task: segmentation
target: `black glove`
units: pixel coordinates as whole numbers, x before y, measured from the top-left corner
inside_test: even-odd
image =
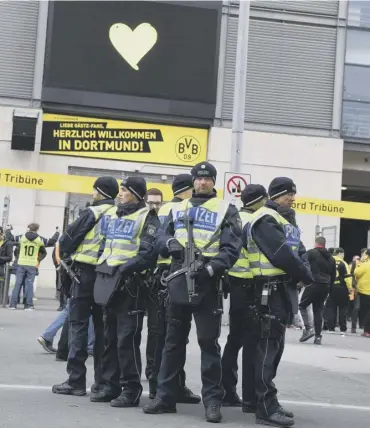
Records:
[[[204,265],[200,270],[193,272],[192,271],[191,278],[196,280],[198,283],[202,283],[204,281],[208,281],[211,277],[211,273],[213,273],[212,268],[208,265]]]
[[[182,259],[184,254],[184,247],[174,238],[172,238],[167,241],[166,245],[171,255],[174,259]]]

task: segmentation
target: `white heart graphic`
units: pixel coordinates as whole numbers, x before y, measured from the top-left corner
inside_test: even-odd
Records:
[[[127,63],[135,70],[139,70],[138,64],[143,57],[151,50],[157,41],[157,32],[155,28],[148,23],[143,23],[138,26],[132,31],[126,24],[120,23],[116,23],[111,26],[109,32],[109,37],[111,42],[114,47]]]

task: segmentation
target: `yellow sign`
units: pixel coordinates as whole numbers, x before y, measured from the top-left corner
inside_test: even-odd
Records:
[[[93,184],[97,177],[92,177],[58,174],[41,172],[14,170],[0,169],[0,187],[10,187],[32,189],[36,190],[57,191],[69,193],[84,194],[91,194],[93,190]],[[170,185],[161,183],[155,183],[147,182],[147,188],[157,188],[164,194],[164,200],[170,201],[173,197],[172,190]],[[117,180],[119,184],[123,181],[121,180]]]
[[[157,41],[158,34],[154,27],[147,23],[143,23],[138,26],[132,31],[130,27],[123,23],[116,23],[111,26],[109,33],[109,37],[112,44],[117,51],[122,57],[134,70],[138,71],[139,69],[138,64],[143,57],[151,50]]]
[[[71,175],[57,174],[42,172],[0,169],[0,187],[10,187],[52,191],[57,191],[69,193],[88,194],[92,194],[92,186],[97,177],[91,177]],[[297,213],[342,218],[365,220],[370,221],[370,204],[318,199],[312,198],[297,198],[294,208]],[[163,193],[165,202],[171,200],[173,196],[170,184],[157,183],[147,182],[147,188],[157,188]],[[222,198],[223,191],[219,189],[218,194]],[[119,184],[122,180],[117,180]]]
[[[359,203],[343,201],[326,200],[311,198],[297,198],[296,202],[293,208],[299,213],[308,214],[313,214],[321,216],[338,217],[343,218],[365,220],[370,220],[370,204],[366,203]]]
[[[159,164],[190,166],[206,160],[207,150],[208,130],[204,129],[119,121],[114,120],[51,114],[44,114],[40,153],[58,155],[85,157]]]

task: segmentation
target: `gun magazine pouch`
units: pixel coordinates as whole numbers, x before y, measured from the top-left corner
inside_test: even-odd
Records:
[[[189,299],[186,277],[187,268],[183,268],[176,271],[167,276],[166,279],[169,296],[169,300],[171,304],[179,305],[196,306],[201,302],[203,296],[197,296],[193,299]]]

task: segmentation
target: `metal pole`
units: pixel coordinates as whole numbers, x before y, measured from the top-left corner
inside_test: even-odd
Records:
[[[247,62],[249,27],[250,5],[250,1],[241,0],[239,6],[239,15],[238,30],[237,49],[235,71],[234,94],[232,130],[231,159],[230,171],[234,173],[241,172],[243,141],[245,110],[246,89],[247,69]],[[230,296],[224,302],[224,313],[222,319],[222,325],[229,325]]]
[[[249,32],[250,1],[241,0],[239,8],[238,36],[237,43],[237,49],[235,71],[234,94],[232,130],[231,159],[231,172],[241,172],[244,125],[246,90],[247,68],[248,38]]]
[[[7,263],[5,267],[5,274],[3,291],[2,302],[1,301],[3,308],[4,306],[5,308],[8,303],[8,299],[10,284],[10,265]]]

